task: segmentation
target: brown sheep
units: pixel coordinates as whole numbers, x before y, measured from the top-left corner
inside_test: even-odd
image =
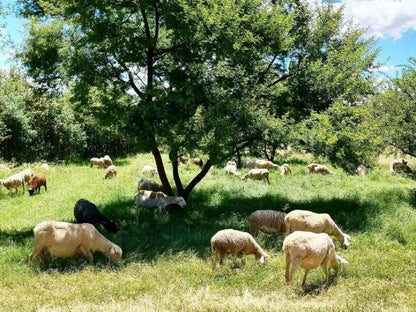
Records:
[[[44,186],[46,192],[47,190],[47,184],[45,175],[42,173],[38,173],[34,175],[33,176],[29,182],[29,187],[28,191],[30,196],[34,195],[35,192],[40,193],[40,190],[41,186]]]

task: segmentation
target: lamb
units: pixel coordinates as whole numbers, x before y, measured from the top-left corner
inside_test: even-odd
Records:
[[[248,178],[255,180],[263,180],[265,179],[270,185],[269,176],[269,171],[266,169],[251,169],[249,172],[242,176],[241,180],[245,180]]]
[[[117,170],[115,166],[113,165],[109,165],[111,166],[107,167],[106,171],[103,177],[103,179],[109,179],[117,176]]]
[[[152,180],[145,178],[143,178],[139,181],[138,186],[138,191],[143,190],[153,191],[158,192],[163,192],[163,186],[159,184]]]
[[[317,163],[312,163],[307,166],[309,173],[313,173],[330,174],[336,174],[330,170],[324,165],[316,164]]]
[[[105,256],[111,260],[120,260],[122,256],[122,249],[117,245],[105,238],[93,225],[88,223],[74,224],[66,222],[52,221],[44,221],[35,226],[34,231],[34,247],[28,263],[32,264],[34,259],[39,255],[45,265],[48,262],[44,252],[47,251],[51,254],[57,257],[69,257],[75,255],[81,255],[87,258],[91,264],[93,260],[92,252],[101,251]]]
[[[95,165],[99,167],[100,168],[104,168],[105,166],[105,162],[103,157],[99,158],[95,158],[95,157],[90,159],[90,166],[91,168]]]
[[[285,163],[280,166],[281,175],[286,175],[292,172],[289,164]]]
[[[225,229],[217,232],[211,239],[212,263],[212,270],[214,273],[216,266],[216,262],[218,258],[221,266],[224,259],[227,255],[238,254],[242,259],[242,263],[245,264],[245,255],[255,255],[256,259],[260,261],[261,265],[267,263],[268,259],[268,255],[260,246],[255,240],[252,235],[246,232],[230,229]]]
[[[224,169],[225,173],[229,175],[233,175],[239,177],[240,175],[241,174],[237,171],[237,167],[236,166],[231,164],[227,164],[223,169]]]
[[[0,185],[2,185],[8,189],[10,191],[11,189],[15,189],[15,192],[17,195],[18,189],[21,185],[24,194],[24,177],[19,173],[17,173],[5,179],[0,179]]]
[[[285,213],[273,210],[257,210],[251,214],[248,219],[250,226],[250,233],[254,236],[252,237],[257,237],[259,231],[266,233],[276,233],[280,232],[284,233],[286,230],[285,222],[285,218],[286,214]]]
[[[152,176],[156,174],[156,175],[158,174],[157,169],[149,165],[145,165],[142,170],[142,174],[147,175],[152,175]]]
[[[412,173],[413,171],[408,165],[408,161],[402,158],[398,158],[400,159],[393,159],[390,163],[390,172],[393,173]]]
[[[102,159],[103,159],[105,167],[109,167],[109,166],[113,165],[113,163],[109,155],[105,155]]]
[[[98,223],[103,225],[108,232],[117,233],[117,229],[116,222],[108,218],[101,213],[100,212],[95,204],[85,199],[79,199],[76,203],[74,207],[74,216],[78,223],[90,223],[94,225]]]
[[[345,264],[349,262],[335,253],[335,245],[327,233],[316,233],[304,231],[295,231],[284,239],[283,246],[283,250],[285,254],[286,268],[285,278],[287,284],[290,284],[296,272],[299,267],[303,268],[305,272],[302,283],[303,288],[305,285],[306,278],[310,270],[318,267],[322,265],[325,273],[327,286],[329,281],[329,267],[336,269],[340,268],[341,264]]]
[[[47,191],[47,184],[45,175],[42,173],[38,173],[34,175],[33,176],[29,182],[29,187],[28,191],[30,196],[34,195],[35,192],[40,193],[40,190],[41,186],[44,186],[45,191]]]
[[[33,172],[30,168],[27,168],[17,174],[20,174],[23,178],[25,183],[29,183],[29,182],[32,177],[34,173]]]
[[[180,196],[179,197],[173,196],[169,196],[161,192],[150,191],[144,190],[140,190],[135,196],[135,204],[137,208],[140,206],[147,209],[156,209],[155,212],[157,211],[160,213],[165,210],[167,206],[172,205],[177,205],[183,208],[187,205],[184,198]]]
[[[357,167],[356,172],[357,175],[362,176],[366,175],[368,173],[368,169],[363,165],[361,163],[361,165]]]
[[[285,219],[286,231],[286,236],[296,231],[308,231],[316,233],[327,233],[328,235],[335,236],[340,242],[340,243],[346,247],[350,246],[351,237],[347,234],[343,233],[328,214],[324,213],[320,214],[309,211],[303,210],[294,210],[286,215]]]

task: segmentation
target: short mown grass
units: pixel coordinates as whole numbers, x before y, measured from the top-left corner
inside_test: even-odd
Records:
[[[382,164],[365,177],[350,176],[337,169],[334,176],[309,175],[303,161],[291,162],[293,174],[283,177],[277,172],[271,173],[271,185],[257,181],[244,181],[225,175],[221,169],[213,169],[193,192],[184,211],[154,216],[152,212],[133,209],[133,199],[143,164],[154,164],[150,153],[113,160],[118,169],[117,179],[102,180],[103,170],[89,167],[88,163],[53,166],[47,173],[48,191],[31,197],[26,194],[10,195],[4,187],[0,188],[0,311],[286,311],[416,311],[416,183],[412,176],[391,175],[386,165]],[[329,213],[341,228],[352,237],[352,244],[348,250],[342,249],[339,243],[335,242],[338,253],[350,262],[336,275],[332,273],[329,287],[325,287],[323,270],[314,270],[309,274],[305,290],[300,287],[303,270],[298,271],[292,286],[286,286],[284,256],[281,250],[284,235],[268,235],[260,233],[257,240],[271,256],[268,266],[260,266],[251,255],[244,267],[238,258],[231,257],[215,273],[211,272],[210,238],[219,229],[230,228],[248,231],[248,214],[259,209],[273,209],[286,211],[302,209]],[[101,253],[95,253],[93,265],[77,257],[63,259],[50,257],[51,263],[45,267],[38,258],[32,267],[27,264],[33,245],[33,226],[44,220],[74,221],[73,206],[80,197],[92,201],[108,216],[116,220],[120,230],[116,235],[99,228],[106,237],[123,248],[123,259],[119,264],[110,263]],[[188,182],[198,171],[198,167],[190,165],[180,167],[184,183]],[[34,163],[31,168],[36,172],[43,171]],[[0,179],[8,174],[0,171]]]

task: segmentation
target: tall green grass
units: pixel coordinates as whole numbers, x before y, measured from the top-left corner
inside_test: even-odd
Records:
[[[271,173],[271,185],[257,181],[244,181],[225,175],[221,169],[213,169],[191,194],[185,211],[154,216],[153,212],[133,209],[133,200],[143,165],[154,163],[151,155],[143,154],[137,156],[113,160],[118,169],[117,179],[102,180],[104,170],[89,167],[88,163],[53,166],[47,173],[48,191],[31,197],[26,194],[10,195],[5,188],[0,188],[0,311],[192,311],[416,311],[416,197],[416,182],[410,177],[390,174],[383,163],[366,177],[349,176],[337,169],[334,176],[309,175],[302,161],[291,161],[293,174],[281,177],[278,172]],[[337,252],[349,261],[338,275],[332,274],[329,288],[325,287],[322,270],[313,270],[308,277],[306,289],[300,287],[303,272],[298,271],[292,287],[284,286],[284,256],[281,250],[284,235],[259,234],[257,240],[271,256],[268,266],[261,266],[251,256],[244,267],[238,258],[230,257],[216,273],[211,272],[209,240],[216,231],[226,228],[248,230],[247,215],[258,209],[274,209],[286,212],[297,208],[329,213],[340,227],[353,238],[351,247],[344,251],[336,240]],[[44,220],[74,221],[73,206],[80,197],[95,202],[101,211],[118,222],[119,231],[116,235],[99,228],[106,237],[123,248],[123,260],[118,264],[109,263],[101,253],[95,253],[93,265],[76,257],[64,259],[50,257],[51,263],[45,267],[38,258],[31,268],[27,262],[33,246],[33,226]],[[198,171],[198,167],[189,165],[179,167],[186,184]],[[31,165],[35,172],[43,171],[37,165]],[[0,178],[7,174],[0,171]]]

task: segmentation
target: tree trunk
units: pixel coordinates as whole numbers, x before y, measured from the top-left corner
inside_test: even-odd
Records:
[[[186,201],[189,196],[189,195],[194,188],[206,175],[211,167],[211,162],[209,159],[205,164],[200,172],[188,185],[181,193],[180,191],[178,195],[183,197]]]
[[[170,196],[174,196],[174,193],[167,178],[162,158],[159,149],[155,147],[152,152],[152,153],[154,157],[160,179],[163,186],[164,192],[165,194]]]

